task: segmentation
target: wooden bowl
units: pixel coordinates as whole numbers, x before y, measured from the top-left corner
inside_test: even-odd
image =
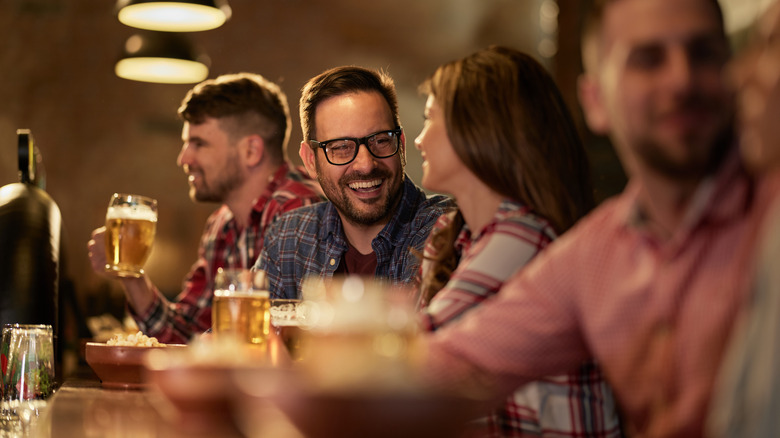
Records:
[[[239,420],[250,430],[262,430],[265,419],[256,415],[270,403],[280,410],[295,427],[307,438],[364,438],[397,438],[460,437],[467,429],[467,423],[488,411],[484,403],[472,398],[427,393],[422,391],[373,391],[369,388],[359,391],[320,391],[307,385],[305,377],[292,372],[274,376],[263,370],[249,370],[241,372],[237,407]]]
[[[150,393],[157,409],[165,419],[186,434],[195,434],[225,437],[241,436],[234,421],[233,414],[233,403],[238,385],[232,377],[235,370],[259,367],[270,367],[267,350],[244,350],[239,348],[233,351],[227,343],[213,343],[209,346],[201,343],[185,351],[176,351],[166,350],[150,352],[144,359],[144,378],[149,384]]]
[[[143,359],[149,351],[163,349],[186,349],[187,345],[177,344],[169,344],[157,347],[123,346],[109,345],[101,343],[88,342],[85,347],[85,355],[86,361],[101,381],[103,387],[110,389],[141,389],[147,386],[143,373],[144,367]]]

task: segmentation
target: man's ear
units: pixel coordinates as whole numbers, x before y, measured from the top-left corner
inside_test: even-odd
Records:
[[[399,152],[399,153],[401,160],[402,167],[405,167],[406,163],[406,142],[405,131],[402,131],[400,139]]]
[[[311,148],[309,144],[304,141],[300,143],[299,155],[308,173],[311,178],[315,179],[317,178],[316,163],[315,151]]]
[[[253,167],[259,165],[263,160],[265,156],[265,144],[263,139],[260,135],[254,134],[245,137],[246,146],[244,150],[244,157],[248,166],[252,166]]]
[[[578,88],[578,95],[584,114],[587,123],[591,131],[595,133],[604,135],[608,134],[610,129],[609,118],[604,101],[603,91],[596,77],[586,73],[579,76],[577,84]]]

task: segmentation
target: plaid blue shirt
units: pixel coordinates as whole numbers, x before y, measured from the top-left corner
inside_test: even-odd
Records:
[[[297,209],[283,215],[266,231],[264,248],[254,268],[267,271],[271,296],[275,298],[302,298],[301,285],[306,276],[332,277],[348,247],[348,243],[343,231],[341,220],[335,207],[330,201]],[[439,216],[453,205],[449,198],[438,195],[429,197],[405,175],[402,198],[397,211],[373,241],[372,246],[377,259],[376,276],[388,279],[397,284],[413,283],[421,262],[410,250],[415,249],[421,254],[428,234]]]

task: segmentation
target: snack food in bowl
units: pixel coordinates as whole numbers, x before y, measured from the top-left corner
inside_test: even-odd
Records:
[[[184,349],[187,345],[175,344],[161,344],[154,338],[150,338],[139,332],[135,334],[117,334],[105,343],[87,342],[85,349],[86,361],[101,381],[103,387],[111,389],[141,389],[147,385],[143,377],[143,358],[149,351],[157,349]]]

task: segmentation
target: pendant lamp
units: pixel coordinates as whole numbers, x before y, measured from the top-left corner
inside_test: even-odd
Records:
[[[188,39],[183,34],[167,32],[157,32],[149,31],[131,36],[126,42],[122,56],[115,66],[115,73],[120,77],[131,80],[160,83],[179,84],[200,82],[208,77],[208,57],[197,53]]]
[[[118,0],[116,7],[119,21],[128,26],[150,30],[176,32],[189,32],[209,30],[219,27],[230,18],[231,10],[226,0],[170,0],[166,1],[152,0]]]

